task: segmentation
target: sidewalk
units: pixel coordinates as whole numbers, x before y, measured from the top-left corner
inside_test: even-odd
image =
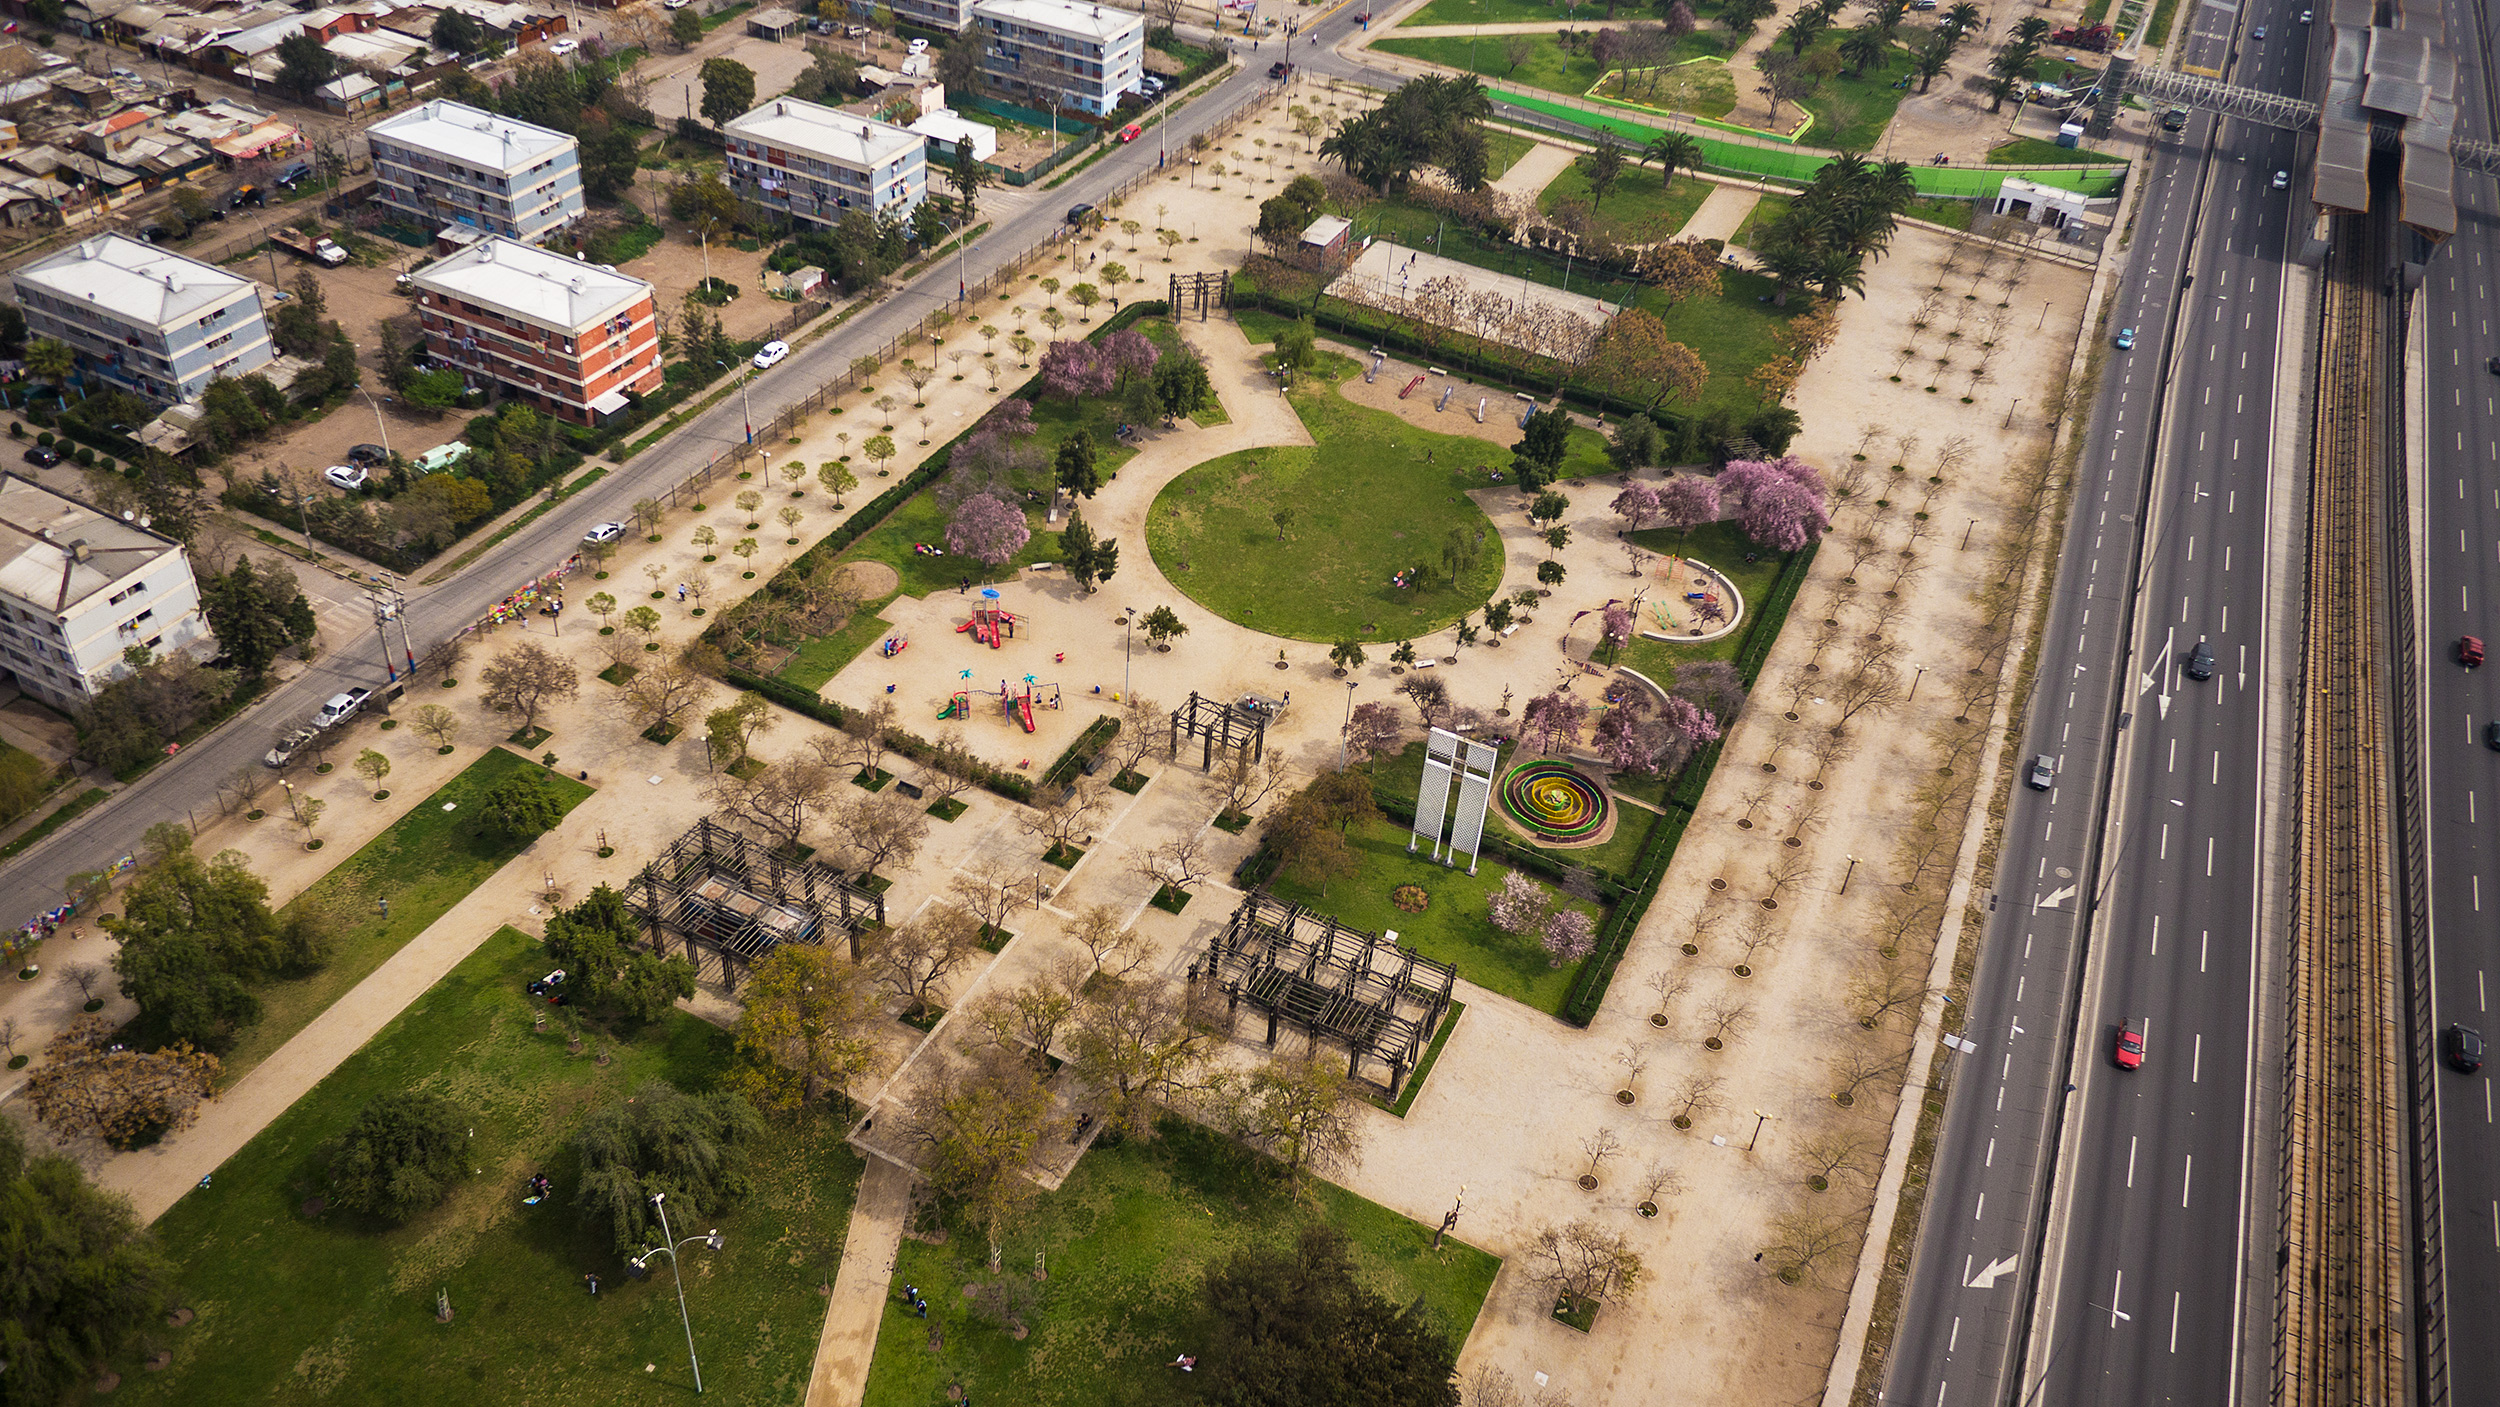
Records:
[[[857,1192],[805,1399],[805,1407],[856,1407],[862,1400],[909,1206],[910,1172],[882,1158],[870,1158]]]

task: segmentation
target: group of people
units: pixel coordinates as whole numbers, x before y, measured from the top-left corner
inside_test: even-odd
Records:
[[[903,1289],[906,1306],[915,1311],[917,1317],[926,1319],[928,1315],[928,1304],[914,1285],[906,1282]]]
[[[527,1187],[530,1199],[537,1200],[546,1198],[552,1195],[552,1181],[542,1173],[536,1173],[528,1180]]]
[[[936,544],[923,542],[915,542],[912,547],[913,552],[917,555],[938,557],[946,555],[944,548]]]
[[[1394,589],[1407,589],[1414,586],[1419,586],[1425,571],[1424,567],[1420,566],[1414,568],[1402,570],[1394,574],[1390,583]]]

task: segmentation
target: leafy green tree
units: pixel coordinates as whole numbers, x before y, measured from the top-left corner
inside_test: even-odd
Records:
[[[1848,66],[1851,78],[1862,78],[1868,68],[1884,63],[1890,46],[1889,35],[1877,25],[1870,24],[1853,30],[1843,37],[1838,48],[1839,55]]]
[[[734,1207],[750,1191],[749,1144],[762,1129],[762,1120],[744,1098],[730,1091],[692,1096],[661,1080],[649,1080],[628,1098],[590,1114],[574,1139],[582,1167],[575,1205],[586,1223],[605,1227],[618,1254],[631,1255],[659,1243],[663,1233],[649,1198],[665,1193],[673,1227],[706,1226]]]
[[[603,883],[580,902],[549,917],[544,943],[552,957],[567,971],[567,992],[586,1009],[626,1023],[648,1023],[667,1013],[674,1001],[694,995],[694,970],[683,956],[664,956],[639,946],[641,925],[618,892]]]
[[[1524,423],[1522,439],[1513,445],[1514,456],[1513,467],[1521,491],[1534,492],[1555,480],[1567,452],[1570,423],[1567,413],[1559,406],[1531,412]]]
[[[1624,148],[1610,131],[1600,131],[1594,150],[1581,159],[1582,172],[1590,190],[1592,211],[1600,207],[1604,198],[1617,185],[1626,164]]]
[[[555,826],[565,813],[562,802],[540,770],[526,768],[513,773],[490,790],[482,804],[490,821],[509,836],[523,840],[534,838]]]
[[[1208,1273],[1201,1290],[1197,1387],[1203,1398],[1222,1407],[1282,1407],[1286,1404],[1394,1403],[1404,1407],[1459,1407],[1455,1348],[1418,1303],[1401,1308],[1360,1283],[1343,1233],[1322,1223],[1305,1227],[1292,1248],[1246,1248]]]
[[[1151,642],[1160,647],[1188,633],[1190,629],[1169,606],[1159,605],[1138,621],[1144,627]]]
[[[701,238],[720,239],[735,226],[739,212],[738,200],[716,174],[707,172],[697,179],[681,183],[671,189],[668,206],[670,216],[685,223]],[[692,341],[692,323],[690,318],[687,334]],[[710,101],[707,96],[704,110],[709,113]],[[733,119],[744,109],[730,112]]]
[[[613,120],[602,109],[590,108],[583,111],[576,132],[580,144],[579,155],[586,194],[601,200],[616,200],[633,186],[641,157],[639,137],[633,129]]]
[[[704,61],[698,71],[704,89],[698,110],[704,118],[718,126],[745,113],[755,104],[755,73],[748,67],[731,59],[715,57]]]
[[[309,100],[315,91],[338,74],[337,58],[327,50],[319,36],[308,32],[299,32],[279,41],[275,50],[282,66],[274,82],[279,90],[301,101]]]
[[[75,1019],[48,1044],[44,1058],[24,1086],[36,1117],[59,1138],[96,1138],[124,1152],[185,1128],[195,1119],[199,1104],[212,1096],[221,1066],[217,1058],[178,1041],[157,1051],[138,1051],[125,1044],[112,1018],[88,1014]]]
[[[346,1131],[327,1150],[332,1196],[340,1205],[394,1221],[404,1221],[441,1203],[469,1165],[468,1116],[446,1099],[420,1091],[386,1094],[364,1105]]]
[[[741,991],[742,1010],[733,1034],[740,1062],[729,1082],[761,1110],[779,1112],[817,1106],[844,1094],[849,1083],[874,1067],[877,1051],[874,1035],[884,1018],[876,986],[865,968],[824,945],[783,944],[753,970]]]
[[[206,578],[201,584],[202,609],[236,669],[248,676],[260,676],[281,650],[312,637],[317,626],[311,607],[291,571],[279,564],[257,565],[247,556],[239,556],[226,572]]]
[[[1274,359],[1279,368],[1288,371],[1297,371],[1309,365],[1315,354],[1316,329],[1307,316],[1276,332]]]
[[[1337,641],[1332,647],[1329,656],[1332,666],[1341,671],[1348,671],[1362,667],[1366,661],[1367,657],[1360,643],[1352,639]]]
[[[1645,162],[1655,162],[1660,166],[1662,187],[1671,186],[1677,171],[1697,170],[1706,157],[1706,152],[1697,139],[1688,134],[1679,132],[1665,132],[1651,139],[1643,150],[1641,159]]]
[[[285,960],[280,922],[267,904],[267,884],[250,870],[242,853],[230,850],[205,861],[193,851],[187,829],[178,823],[162,823],[150,829],[147,839],[159,856],[124,890],[122,912],[104,922],[120,946],[113,959],[122,992],[140,1005],[143,1017],[166,1037],[217,1050],[259,1014],[259,1004],[244,982],[279,970]]]
[[[0,1276],[0,1360],[7,1363],[5,1398],[12,1404],[51,1404],[95,1379],[96,1364],[118,1356],[157,1325],[169,1302],[175,1267],[140,1220],[126,1197],[97,1188],[74,1161],[58,1154],[29,1155],[23,1132],[14,1122],[0,1118],[0,1242],[7,1244],[9,1272]]]
[[[1081,428],[1069,434],[1059,447],[1054,464],[1055,479],[1059,487],[1078,497],[1090,499],[1100,488],[1102,480],[1096,453],[1089,433]]]
[[[486,36],[482,25],[473,17],[461,11],[447,9],[442,11],[429,32],[432,48],[440,53],[474,56],[483,52]]]
[[[955,191],[959,205],[959,220],[966,225],[972,222],[976,216],[978,191],[986,181],[986,174],[980,162],[967,143],[959,143],[948,169],[948,182]]]
[[[1118,550],[1116,540],[1098,538],[1079,512],[1072,512],[1062,537],[1061,554],[1062,564],[1074,580],[1089,593],[1095,589],[1097,583],[1109,580],[1116,570]]]
[[[1719,18],[1728,33],[1740,39],[1749,38],[1764,20],[1770,17],[1776,10],[1776,0],[1727,0],[1720,10]]]
[[[706,720],[707,738],[715,765],[734,767],[748,762],[752,738],[771,727],[776,717],[760,694],[749,691],[740,694],[731,704],[708,714]]]
[[[1025,1171],[1041,1143],[1064,1134],[1067,1122],[1055,1111],[1053,1093],[1034,1063],[995,1043],[977,1047],[968,1060],[943,1060],[914,1093],[907,1118],[911,1137],[926,1150],[923,1168],[932,1186],[982,1225],[995,1257],[1006,1228],[1041,1191]]]
[[[1166,353],[1159,358],[1148,378],[1160,409],[1169,417],[1186,416],[1215,401],[1216,395],[1204,361],[1194,348],[1184,344],[1179,350]]]
[[[680,9],[674,13],[669,22],[669,32],[671,40],[681,48],[689,48],[700,42],[703,32],[700,17],[690,9]]]
[[[460,372],[449,368],[441,368],[431,371],[417,373],[408,377],[401,389],[405,399],[421,408],[438,411],[457,405],[465,390]]]

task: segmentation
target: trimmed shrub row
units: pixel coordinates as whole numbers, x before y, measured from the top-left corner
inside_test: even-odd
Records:
[[[1098,715],[1097,719],[1076,739],[1041,776],[1040,789],[1066,786],[1073,781],[1081,769],[1106,747],[1119,730],[1121,721],[1111,715]]]
[[[838,704],[826,701],[811,692],[776,677],[758,674],[732,664],[724,666],[724,682],[754,692],[779,705],[837,728],[843,726],[848,712]],[[975,783],[994,793],[1021,803],[1031,803],[1034,786],[1021,775],[992,768],[973,759]],[[900,728],[887,730],[885,740],[893,750],[920,763],[931,764],[937,750],[931,742]]]

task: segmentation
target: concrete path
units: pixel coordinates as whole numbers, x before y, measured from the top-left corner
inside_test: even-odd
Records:
[[[1544,188],[1573,163],[1577,155],[1574,150],[1540,142],[1491,183],[1494,190],[1519,196],[1533,203]]]
[[[895,1163],[872,1157],[859,1185],[808,1388],[805,1407],[855,1407],[862,1401],[902,1234],[909,1211],[911,1174]]]
[[[1709,195],[1678,233],[1678,238],[1686,240],[1731,240],[1761,198],[1761,191],[1748,187],[1720,184],[1714,185]]]

